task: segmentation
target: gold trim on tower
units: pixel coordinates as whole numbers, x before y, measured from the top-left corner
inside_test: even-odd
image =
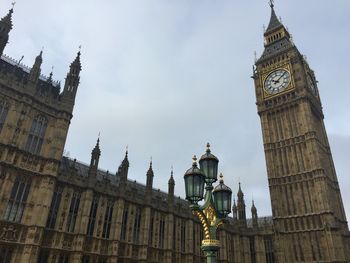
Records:
[[[295,88],[294,78],[292,72],[290,64],[289,63],[282,66],[275,67],[261,75],[261,79],[260,80],[264,99],[269,98],[275,97],[288,92]],[[289,76],[290,79],[287,87],[283,88],[283,90],[277,92],[272,94],[267,91],[265,81],[266,83],[267,78],[274,72],[278,71],[281,70],[288,72]]]

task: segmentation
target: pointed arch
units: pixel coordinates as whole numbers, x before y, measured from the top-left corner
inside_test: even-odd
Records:
[[[46,117],[42,115],[37,115],[34,119],[32,123],[31,129],[30,129],[25,149],[31,153],[35,154],[39,154],[43,143],[47,126],[48,122]]]

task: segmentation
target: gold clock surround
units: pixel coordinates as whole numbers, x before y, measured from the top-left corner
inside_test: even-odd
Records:
[[[294,80],[290,64],[286,64],[282,66],[274,67],[274,68],[269,70],[262,74],[261,79],[261,85],[263,94],[263,98],[269,98],[281,95],[290,91],[295,88],[294,81]],[[273,94],[270,94],[265,88],[265,83],[267,79],[273,72],[278,71],[278,70],[282,70],[287,71],[290,76],[290,80],[288,86],[281,91]]]

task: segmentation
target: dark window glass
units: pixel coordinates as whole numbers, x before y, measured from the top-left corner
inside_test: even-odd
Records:
[[[49,251],[47,250],[40,250],[40,251],[37,263],[47,263],[48,261],[49,255]]]
[[[47,122],[46,118],[40,115],[33,120],[32,125],[30,130],[25,148],[25,150],[26,150],[34,154],[39,154],[42,146],[47,126]]]
[[[264,239],[265,252],[266,260],[267,263],[273,263],[275,262],[274,257],[274,255],[272,243],[272,237],[270,236],[265,236]]]
[[[81,263],[89,263],[89,256],[85,255],[82,257],[82,259]]]
[[[70,207],[68,216],[66,232],[74,232],[75,224],[78,212],[80,200],[80,193],[76,192],[74,192],[72,197]]]
[[[187,222],[183,221],[181,223],[181,252],[185,252],[186,244],[186,223]]]
[[[62,195],[62,190],[64,189],[60,186],[56,186],[55,190],[53,194],[52,200],[50,208],[47,222],[46,227],[52,229],[56,228],[55,227],[56,219],[57,217],[60,204]]]
[[[96,217],[98,206],[99,199],[96,195],[93,199],[90,210],[90,212],[88,224],[87,231],[87,235],[92,236],[93,236],[95,223],[96,221]]]
[[[158,247],[160,248],[164,248],[164,241],[165,225],[165,221],[164,216],[161,216],[159,224],[159,237],[158,241],[159,241]]]
[[[153,241],[153,237],[154,221],[154,216],[152,213],[151,218],[151,219],[149,231],[149,241],[148,239],[149,246],[152,246],[153,244],[152,245]]]
[[[12,248],[4,246],[5,247],[1,246],[0,247],[0,262],[5,263],[11,263],[12,253],[13,252]]]
[[[141,209],[139,208],[137,208],[134,222],[133,235],[133,242],[134,244],[138,244],[139,242],[140,231],[141,215]]]
[[[128,207],[126,207],[124,208],[123,217],[121,229],[121,240],[125,241],[126,239],[127,228],[128,214]]]
[[[24,179],[19,180],[17,178],[12,188],[10,198],[8,202],[7,207],[5,211],[4,219],[9,221],[16,222],[20,222],[23,214],[29,192],[30,187],[31,183]]]
[[[255,246],[255,240],[253,236],[251,237],[249,237],[250,246],[251,262],[252,263],[256,263],[256,259]]]
[[[6,119],[8,112],[9,107],[8,103],[4,100],[0,100],[0,133],[2,129]]]
[[[173,249],[175,252],[176,248],[176,223],[174,219],[173,230]]]
[[[65,254],[61,254],[59,257],[58,263],[69,263],[69,256]]]
[[[111,225],[112,221],[113,207],[113,203],[112,201],[108,201],[105,213],[103,229],[102,236],[104,238],[109,238]]]

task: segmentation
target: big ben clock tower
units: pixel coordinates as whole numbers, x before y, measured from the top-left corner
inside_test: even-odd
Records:
[[[275,233],[277,262],[350,262],[349,247],[350,242],[348,226],[329,144],[323,121],[324,117],[315,75],[313,71],[292,41],[288,31],[276,16],[273,3],[271,2],[271,16],[269,24],[264,34],[265,41],[263,54],[256,62],[253,75],[256,93],[258,113],[261,119],[262,130]]]

